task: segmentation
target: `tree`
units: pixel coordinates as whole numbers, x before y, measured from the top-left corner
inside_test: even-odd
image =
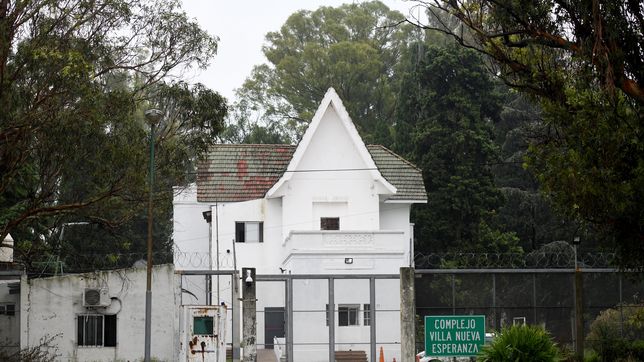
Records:
[[[287,138],[297,140],[313,116],[321,99],[329,87],[334,87],[340,96],[366,142],[389,144],[398,78],[396,70],[401,51],[414,35],[411,26],[393,27],[387,26],[401,21],[405,18],[398,12],[390,10],[378,0],[356,4],[346,4],[336,8],[322,7],[314,11],[300,11],[291,15],[279,31],[268,33],[263,51],[269,63],[256,66],[238,93],[240,99],[245,100],[252,110],[259,113],[259,123],[270,129],[280,128],[271,125],[278,123],[290,131]]]
[[[159,195],[170,192],[167,185],[186,182],[186,170],[197,155],[221,128],[226,109],[224,100],[219,95],[200,86],[191,88],[181,83],[163,84],[164,77],[177,68],[195,65],[203,68],[216,51],[216,39],[204,32],[180,10],[179,1],[79,0],[64,2],[41,0],[22,2],[0,1],[0,109],[0,217],[0,240],[12,232],[23,255],[38,255],[39,251],[55,249],[62,223],[80,221],[92,223],[111,231],[136,217],[143,209],[147,186],[148,130],[142,113],[150,106],[163,106],[165,114],[165,124],[154,140],[158,144],[157,168],[160,182]]]
[[[395,149],[406,155],[422,169],[428,196],[428,204],[415,208],[415,217],[418,239],[422,242],[416,249],[422,251],[436,251],[456,248],[472,250],[482,246],[483,236],[480,231],[491,232],[486,223],[487,217],[501,205],[502,197],[495,185],[489,165],[497,161],[498,149],[493,140],[492,123],[499,116],[501,100],[476,53],[453,46],[443,47],[428,46],[414,72],[407,75],[401,88],[400,103],[397,111]]]
[[[541,108],[522,94],[512,90],[506,90],[504,104],[499,120],[495,125],[495,141],[500,147],[501,162],[492,166],[496,184],[504,195],[505,201],[493,218],[494,226],[502,230],[515,232],[521,241],[524,250],[534,250],[545,244],[560,240],[572,241],[576,236],[583,238],[587,247],[595,243],[596,236],[591,233],[587,225],[579,220],[571,217],[563,217],[557,213],[548,196],[539,191],[539,181],[525,167],[525,159],[531,139],[542,132]]]
[[[460,20],[461,27],[424,26],[450,35],[463,45],[485,54],[492,59],[495,71],[507,84],[539,101],[542,108],[543,131],[531,140],[527,161],[528,169],[535,174],[542,190],[552,198],[561,212],[595,225],[609,235],[620,256],[622,267],[640,267],[644,252],[642,245],[644,238],[644,145],[642,138],[644,123],[640,109],[644,101],[644,48],[643,43],[644,9],[638,1],[545,1],[527,2],[486,0],[448,1],[436,0],[427,11],[447,13]]]

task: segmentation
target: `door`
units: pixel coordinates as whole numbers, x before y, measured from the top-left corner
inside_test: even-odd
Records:
[[[193,361],[206,362],[210,361],[215,362],[225,362],[226,354],[225,334],[226,306],[184,306],[184,326],[183,330],[184,338],[184,343],[182,343],[182,353],[186,358],[182,359],[189,362]]]
[[[282,307],[266,307],[265,310],[265,328],[264,332],[265,338],[265,349],[274,349],[274,337],[278,337],[285,338],[285,309]]]

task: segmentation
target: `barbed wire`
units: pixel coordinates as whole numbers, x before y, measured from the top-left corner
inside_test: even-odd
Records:
[[[51,257],[45,260],[33,261],[24,263],[32,276],[45,276],[61,274],[85,272],[135,267],[142,267],[146,265],[147,257],[147,252],[137,252],[135,253],[96,253],[77,255],[65,257]],[[153,265],[173,263],[179,268],[200,269],[218,268],[220,270],[232,270],[235,266],[233,255],[229,252],[219,252],[219,266],[216,259],[210,262],[211,255],[207,252],[184,252],[176,250],[174,251],[159,251],[153,252]]]
[[[564,250],[555,252],[534,251],[529,253],[484,253],[462,252],[427,253],[417,253],[415,257],[415,268],[420,269],[459,269],[542,268],[574,268],[575,264],[573,251]],[[31,273],[44,276],[61,273],[82,272],[144,266],[147,259],[147,253],[143,252],[136,253],[118,253],[88,254],[78,255],[71,258],[51,259],[27,263]],[[176,250],[172,251],[158,251],[153,253],[153,264],[173,263],[179,268],[232,270],[236,267],[233,254],[227,251],[219,253],[218,260],[211,260],[211,255],[207,252],[186,252]],[[616,266],[616,254],[612,252],[584,252],[577,255],[578,265],[583,268],[611,268]]]
[[[417,253],[415,257],[415,267],[419,269],[446,269],[450,268],[459,269],[477,269],[526,268],[575,268],[574,252],[570,251],[547,252],[539,251],[534,251],[529,253],[469,253],[457,252],[435,253]],[[578,266],[585,268],[611,268],[616,266],[616,254],[612,252],[584,252],[577,255]]]

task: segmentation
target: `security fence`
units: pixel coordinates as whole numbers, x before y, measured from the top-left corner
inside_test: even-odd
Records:
[[[486,315],[486,330],[496,331],[513,324],[532,324],[541,325],[550,332],[557,342],[564,346],[575,347],[578,335],[583,336],[588,343],[593,344],[597,335],[590,332],[591,324],[602,314],[602,319],[613,319],[608,321],[619,338],[631,339],[644,337],[629,332],[634,318],[644,311],[644,281],[636,273],[623,273],[611,268],[581,268],[581,283],[575,283],[575,268],[475,269],[471,268],[455,269],[416,269],[416,311],[419,317],[419,327],[424,315]],[[576,334],[577,312],[582,317],[584,334]],[[417,334],[417,348],[422,350],[422,328],[418,328],[421,333]]]
[[[277,360],[292,361],[334,361],[341,355],[350,356],[376,362],[382,353],[386,361],[391,361],[395,358],[400,362],[400,298],[399,275],[285,275],[257,275],[257,343],[258,353],[274,353]]]

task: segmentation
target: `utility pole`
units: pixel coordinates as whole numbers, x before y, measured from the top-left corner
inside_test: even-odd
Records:
[[[152,293],[151,289],[152,279],[152,243],[153,201],[155,165],[154,160],[154,142],[155,128],[164,113],[157,109],[150,109],[145,112],[145,117],[150,126],[149,146],[150,150],[149,167],[149,198],[148,202],[147,239],[146,291],[145,318],[145,351],[144,358],[145,362],[150,362],[151,358],[150,348],[151,342],[151,307]]]

